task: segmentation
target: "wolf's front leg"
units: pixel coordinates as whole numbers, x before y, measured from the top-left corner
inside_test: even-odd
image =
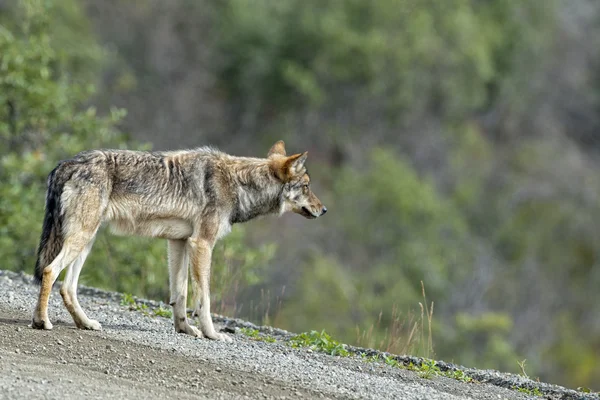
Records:
[[[175,331],[178,333],[183,333],[198,337],[202,337],[202,333],[196,328],[189,324],[186,313],[188,278],[188,258],[186,248],[186,240],[168,240],[168,247],[169,276],[170,286],[170,304],[173,310],[173,318]]]
[[[233,342],[230,337],[215,330],[210,312],[210,274],[212,250],[213,246],[209,241],[202,239],[189,239],[190,245],[190,253],[193,284],[199,287],[193,292],[202,298],[195,299],[195,304],[202,304],[199,311],[200,327],[203,334],[210,339],[220,340],[228,342]]]

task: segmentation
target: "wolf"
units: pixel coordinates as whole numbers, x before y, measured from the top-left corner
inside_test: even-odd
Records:
[[[230,337],[215,330],[210,313],[210,276],[212,251],[216,242],[230,231],[233,224],[246,222],[260,216],[293,212],[311,220],[321,216],[328,210],[312,191],[306,166],[307,152],[287,156],[284,141],[278,141],[270,149],[266,158],[236,157],[209,147],[178,151],[148,152],[125,150],[94,150],[81,152],[71,159],[60,162],[48,176],[45,213],[34,276],[40,287],[38,301],[33,315],[32,328],[52,330],[47,308],[51,288],[63,269],[68,268],[60,291],[65,306],[79,329],[101,330],[100,322],[87,317],[77,300],[77,282],[83,265],[91,249],[99,227],[106,223],[114,234],[144,236],[167,239],[170,295],[175,332],[230,342]],[[192,278],[193,300],[199,320],[199,329],[190,324],[186,314],[187,304],[188,269]]]

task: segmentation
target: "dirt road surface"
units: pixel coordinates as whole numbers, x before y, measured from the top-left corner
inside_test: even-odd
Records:
[[[50,317],[55,329],[48,331],[34,330],[29,326],[38,288],[33,283],[29,275],[0,271],[0,399],[102,399],[111,398],[128,399],[167,398],[188,399],[269,399],[320,398],[343,399],[525,399],[528,395],[485,383],[470,384],[444,377],[424,378],[413,372],[379,363],[369,363],[357,356],[342,358],[290,347],[285,340],[269,343],[252,340],[233,327],[240,323],[220,318],[221,326],[227,325],[234,342],[227,344],[174,333],[171,319],[146,315],[120,303],[121,295],[87,288],[80,289],[80,302],[90,317],[99,320],[103,327],[103,331],[84,331],[76,329],[64,307],[56,287],[51,296]]]

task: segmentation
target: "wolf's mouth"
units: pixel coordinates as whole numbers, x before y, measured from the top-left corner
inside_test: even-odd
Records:
[[[310,219],[314,219],[318,216],[316,216],[305,207],[302,207],[301,211],[301,215],[302,215],[306,218]]]

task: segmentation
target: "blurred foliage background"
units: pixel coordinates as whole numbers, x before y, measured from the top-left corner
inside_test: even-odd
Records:
[[[264,156],[274,140],[285,139],[289,153],[309,150],[314,189],[330,210],[325,218],[310,222],[292,215],[239,225],[215,250],[214,297],[215,310],[296,331],[325,329],[343,341],[443,359],[469,366],[519,372],[518,360],[527,359],[528,375],[570,387],[587,386],[600,390],[600,175],[600,3],[593,0],[381,0],[377,1],[259,0],[140,0],[21,0],[0,2],[0,249],[4,268],[32,272],[42,222],[46,176],[58,161],[90,147],[173,149],[211,144],[239,155]],[[167,301],[166,244],[159,240],[117,237],[101,233],[82,273],[82,283]],[[434,355],[425,336],[431,327]],[[431,325],[426,311],[435,305]]]

